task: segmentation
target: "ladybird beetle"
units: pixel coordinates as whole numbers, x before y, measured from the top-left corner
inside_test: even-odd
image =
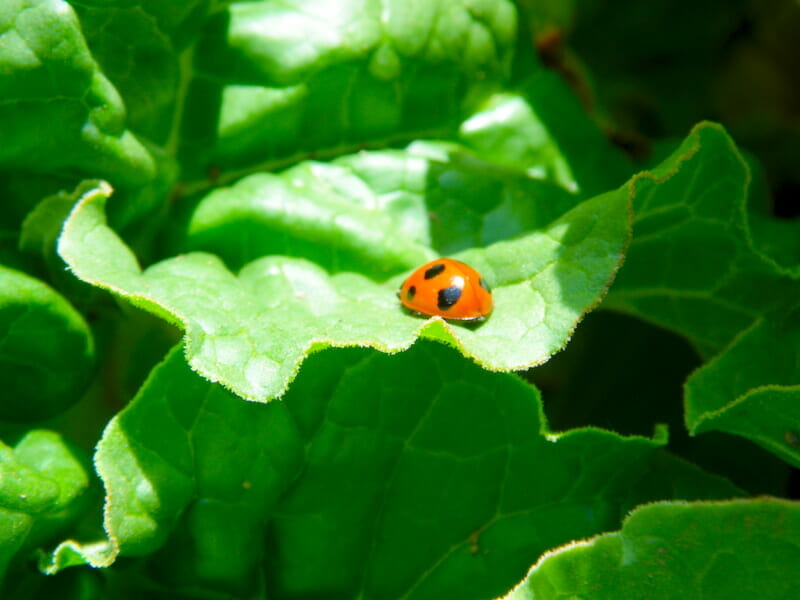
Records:
[[[490,287],[479,273],[471,267],[453,259],[442,258],[423,265],[415,270],[404,282],[398,292],[398,296],[404,306],[411,310],[425,315],[440,316],[450,320],[473,321],[482,321],[492,312],[493,304]]]

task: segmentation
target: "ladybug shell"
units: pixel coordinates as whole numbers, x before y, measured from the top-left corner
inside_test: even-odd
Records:
[[[478,272],[468,265],[452,259],[443,258],[428,263],[416,269],[404,282],[399,290],[398,295],[403,305],[409,309],[425,315],[440,316],[450,320],[475,321],[484,319],[491,313],[493,306],[491,291],[488,285]]]

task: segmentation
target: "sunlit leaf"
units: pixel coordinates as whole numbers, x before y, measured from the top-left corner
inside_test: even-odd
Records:
[[[495,309],[488,321],[475,329],[451,324],[438,317],[422,320],[404,311],[395,295],[401,276],[381,285],[356,272],[331,274],[308,260],[278,255],[263,257],[248,264],[236,276],[214,255],[197,252],[173,257],[142,270],[128,247],[107,224],[103,208],[111,189],[103,183],[86,190],[66,223],[58,251],[77,276],[182,326],[186,333],[186,354],[191,365],[210,380],[222,383],[245,398],[267,400],[284,392],[307,353],[328,346],[369,346],[391,353],[408,348],[419,335],[446,341],[491,370],[515,370],[542,362],[564,345],[580,317],[598,302],[618,267],[627,239],[627,194],[623,191],[597,197],[576,207],[542,230],[457,255],[478,269],[494,289]]]
[[[680,596],[709,598],[782,600],[791,596],[800,584],[800,573],[794,566],[800,558],[800,553],[794,535],[800,525],[800,505],[774,498],[728,502],[692,503],[662,503],[637,509],[625,522],[620,532],[603,535],[585,542],[567,545],[546,557],[533,568],[524,582],[505,598],[509,600],[544,600],[590,596],[594,600],[671,599]]]

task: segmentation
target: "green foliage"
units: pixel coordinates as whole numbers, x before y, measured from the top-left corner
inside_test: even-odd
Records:
[[[508,75],[517,15],[510,1],[434,0],[428,2],[344,0],[334,3],[309,3],[292,0],[277,5],[270,2],[235,2],[210,18],[194,56],[196,76],[189,88],[182,139],[185,165],[199,169],[211,166],[225,170],[245,168],[306,152],[341,153],[342,148],[399,137],[447,134],[456,128],[465,102],[485,88],[491,89]],[[217,115],[213,120],[205,117],[211,110]]]
[[[94,351],[91,331],[81,315],[64,298],[41,281],[17,271],[0,266],[0,377],[4,382],[4,399],[0,407],[0,419],[14,421],[36,421],[45,419],[64,410],[79,400],[90,378],[94,363]]]
[[[493,287],[497,306],[490,321],[476,329],[453,326],[438,318],[425,323],[401,310],[394,292],[401,281],[395,278],[381,285],[351,271],[331,275],[307,259],[275,255],[249,262],[237,275],[228,270],[217,256],[199,252],[179,255],[141,270],[130,250],[106,223],[104,206],[109,190],[104,183],[86,189],[65,225],[58,249],[75,274],[84,280],[107,289],[155,313],[180,323],[187,335],[187,358],[197,371],[248,399],[267,400],[283,393],[307,352],[328,346],[367,345],[391,353],[407,348],[418,335],[439,339],[462,348],[465,353],[492,370],[519,369],[542,362],[564,345],[581,315],[597,302],[618,266],[627,238],[627,205],[625,192],[601,196],[583,203],[539,231],[458,255],[478,267]],[[380,248],[389,243],[386,235],[371,239],[369,215],[357,209],[343,221],[354,225],[331,235],[353,235],[355,244]],[[244,186],[245,193],[256,201],[268,193],[259,183]],[[228,201],[223,208],[237,214],[242,208]],[[323,227],[337,231],[338,220],[328,220]],[[356,237],[359,217],[363,221],[361,238]],[[526,322],[520,322],[520,314],[531,315]],[[323,243],[325,232],[315,236]]]
[[[693,433],[716,429],[740,435],[752,440],[796,466],[800,466],[800,444],[797,439],[797,433],[800,428],[800,390],[796,376],[800,356],[800,333],[795,311],[793,318],[761,320],[743,334],[723,353],[694,373],[687,383],[686,394],[686,425]]]
[[[89,478],[82,460],[76,457],[72,449],[56,434],[49,431],[32,429],[12,448],[4,444],[0,445],[0,523],[0,577],[4,575],[11,561],[22,557],[48,539],[63,533],[69,525],[79,517],[86,503]]]
[[[0,5],[0,199],[0,536],[0,595],[4,598],[369,599],[609,597],[785,598],[797,587],[797,470],[800,465],[800,224],[783,201],[796,184],[795,49],[765,47],[758,31],[777,43],[798,38],[800,6],[786,0],[747,13],[744,4],[699,0],[676,36],[671,6],[537,0],[123,1],[12,0]],[[453,256],[474,266],[492,287],[495,310],[483,323],[464,324],[409,313],[395,293],[411,270],[439,256]],[[762,87],[753,85],[753,68],[776,56]],[[764,90],[750,113],[736,103],[753,88]],[[739,115],[724,125],[697,120],[706,114]]]
[[[80,21],[67,3],[57,0],[14,0],[4,3],[0,13],[0,27],[4,32],[4,43],[0,49],[0,63],[4,64],[0,77],[0,87],[4,100],[0,113],[0,119],[4,124],[3,136],[4,142],[0,162],[7,168],[46,172],[82,171],[96,173],[124,184],[142,182],[152,176],[154,165],[145,148],[126,127],[124,107],[117,91],[98,66],[83,37]]]
[[[778,600],[790,597],[800,583],[800,573],[794,568],[800,558],[800,549],[794,541],[787,540],[785,533],[800,528],[800,513],[797,504],[775,499],[761,499],[724,503],[660,503],[639,508],[626,519],[620,532],[607,534],[567,547],[547,556],[533,568],[524,582],[505,598],[511,600],[534,598],[543,600],[588,595],[597,599],[629,599],[646,597],[654,600],[674,598],[676,591],[691,597],[732,598],[754,597]]]
[[[686,336],[702,355],[709,356],[718,352],[759,316],[791,310],[800,292],[800,272],[782,267],[753,242],[747,212],[750,175],[746,163],[729,138],[718,126],[701,126],[668,158],[654,171],[634,176],[634,238],[623,269],[609,299],[610,306],[647,318]]]
[[[627,510],[641,502],[674,494],[682,498],[727,497],[740,493],[725,480],[705,473],[662,450],[663,439],[625,438],[608,431],[584,428],[556,436],[547,431],[537,391],[511,375],[488,373],[441,345],[427,341],[394,358],[361,349],[324,351],[311,357],[281,403],[247,403],[191,372],[177,348],[153,373],[131,404],[109,423],[98,446],[95,462],[106,487],[105,529],[115,550],[126,556],[154,555],[179,582],[212,583],[240,592],[248,587],[264,557],[256,549],[268,523],[270,544],[282,569],[266,569],[267,585],[283,595],[307,595],[324,588],[345,597],[391,595],[418,598],[472,594],[481,597],[501,593],[521,577],[526,567],[547,548],[613,525]],[[409,393],[409,372],[422,373],[414,393]],[[550,527],[551,520],[570,524],[568,529]],[[383,382],[378,396],[370,389],[375,381]]]

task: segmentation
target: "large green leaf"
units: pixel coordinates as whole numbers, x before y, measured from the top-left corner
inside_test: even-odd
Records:
[[[800,293],[800,279],[797,268],[784,258],[776,260],[770,246],[753,241],[748,204],[750,177],[749,167],[722,128],[709,124],[699,125],[679,149],[655,170],[634,176],[634,235],[626,262],[608,299],[608,306],[632,313],[684,334],[705,356],[725,350],[693,376],[687,387],[686,422],[692,434],[715,429],[744,436],[797,465],[796,431],[800,422],[794,403],[800,381],[796,351],[797,319],[781,315],[793,310]],[[791,236],[800,232],[797,225],[788,223],[772,228],[774,235]]]
[[[64,298],[41,281],[17,271],[0,266],[0,378],[3,382],[3,396],[0,402],[0,420],[23,421],[43,420],[61,412],[76,402],[87,385],[94,366],[94,344],[91,332],[83,317]]]
[[[543,228],[578,203],[573,196],[546,182],[534,180],[522,172],[486,163],[455,144],[417,142],[404,151],[373,151],[344,156],[329,163],[304,162],[279,174],[260,173],[245,178],[228,188],[218,188],[187,209],[187,223],[178,225],[179,251],[201,250],[219,255],[233,271],[263,255],[282,254],[309,259],[331,272],[355,271],[380,280],[436,257],[487,245],[535,229]]]
[[[0,584],[13,558],[29,558],[29,554],[40,545],[63,533],[65,527],[77,517],[85,506],[86,491],[89,484],[88,474],[80,460],[75,457],[72,451],[57,434],[44,430],[33,430],[27,434],[12,448],[0,442]]]
[[[491,96],[471,115],[462,123],[459,132],[461,139],[484,158],[505,166],[524,170],[533,177],[552,180],[571,192],[577,192],[580,187],[561,149],[523,95],[503,92]]]
[[[744,155],[752,176],[749,201],[749,226],[754,245],[778,264],[786,272],[800,278],[800,236],[797,232],[797,224],[793,218],[800,207],[789,191],[787,200],[781,200],[782,193],[781,189],[771,190],[769,176],[765,166],[754,156],[745,152]],[[785,148],[780,148],[779,152],[792,152]]]
[[[123,35],[116,18],[126,9],[113,10],[114,0],[102,3],[104,7],[79,2],[80,18],[66,0],[10,0],[0,5],[0,97],[4,98],[0,109],[3,145],[0,149],[0,193],[4,198],[4,209],[0,221],[9,220],[16,230],[26,213],[43,198],[74,187],[83,177],[101,177],[109,180],[127,201],[118,203],[116,221],[125,225],[153,212],[162,204],[175,177],[174,159],[141,135],[151,133],[151,121],[160,119],[162,129],[175,120],[161,98],[175,92],[167,84],[160,93],[154,91],[163,81],[153,73],[155,81],[145,81],[141,76],[148,61],[140,51],[134,65],[126,60],[136,45],[130,39],[139,35],[141,44],[152,46],[153,19],[140,13],[141,6],[127,8],[128,17],[121,20],[132,28]],[[110,64],[116,83],[122,83],[126,92],[124,101],[104,70]],[[137,72],[135,81],[128,80],[122,72],[130,69]],[[147,97],[146,106],[133,99],[137,92]],[[97,40],[94,35],[115,43],[109,48]],[[134,126],[128,120],[128,109],[134,110]],[[160,57],[154,62],[165,65],[170,62]],[[142,25],[137,32],[134,23]]]
[[[286,598],[329,597],[486,598],[506,591],[545,548],[616,527],[627,510],[642,502],[662,498],[719,498],[739,494],[735,487],[667,454],[658,439],[627,438],[589,428],[556,435],[547,432],[537,391],[514,376],[486,372],[439,343],[424,342],[394,357],[364,349],[333,349],[313,355],[281,402],[266,405],[246,402],[190,371],[178,347],[153,373],[134,401],[109,423],[94,460],[106,487],[105,527],[111,543],[123,556],[152,555],[153,576],[169,584],[245,593],[261,570],[271,596]],[[74,544],[56,551],[55,562],[76,558],[80,550]]]
[[[22,223],[18,238],[18,248],[37,268],[28,270],[38,273],[60,292],[68,297],[74,303],[79,306],[89,297],[97,294],[97,290],[87,286],[69,273],[63,260],[57,253],[57,243],[63,224],[78,198],[77,194],[62,191],[54,195],[43,198],[26,216]]]
[[[456,130],[464,103],[479,89],[490,88],[507,75],[515,36],[516,10],[508,0],[493,2],[466,0],[434,0],[414,3],[403,0],[345,0],[334,3],[311,3],[293,0],[279,3],[267,1],[234,3],[211,19],[195,52],[195,79],[189,93],[184,122],[184,157],[191,172],[205,174],[206,169],[239,169],[308,152],[340,152],[343,147],[354,148],[367,141],[384,142],[393,138],[410,139]]]
[[[692,437],[687,430],[683,399],[686,380],[702,363],[686,340],[679,335],[636,318],[610,311],[597,310],[591,313],[582,321],[566,349],[541,366],[531,370],[527,375],[543,392],[548,420],[557,431],[591,425],[608,428],[625,435],[648,435],[657,422],[669,426],[671,451],[710,471],[723,475],[752,494],[785,495],[791,475],[791,467],[767,451],[756,447],[745,438],[718,432]],[[725,383],[725,378],[714,379],[717,386]],[[692,377],[687,397],[692,398]],[[625,365],[622,373],[618,365]]]
[[[3,42],[0,46],[0,120],[3,124],[3,143],[0,149],[0,167],[35,172],[79,172],[107,178],[119,185],[141,185],[153,179],[156,168],[151,155],[126,127],[124,106],[116,90],[100,70],[85,41],[78,18],[69,4],[63,0],[8,0],[0,5],[0,29],[3,33]]]
[[[792,315],[760,321],[736,339],[726,351],[696,371],[688,381],[686,387],[686,424],[691,433],[700,433],[715,429],[743,436],[750,439],[796,466],[800,467],[800,334],[800,324],[796,310]]]
[[[228,270],[217,256],[196,252],[169,258],[142,271],[130,250],[106,222],[104,207],[110,190],[106,184],[88,185],[64,227],[58,251],[77,276],[181,325],[186,333],[186,354],[192,367],[209,379],[223,383],[245,398],[266,400],[283,393],[308,352],[328,346],[371,346],[392,353],[409,347],[418,335],[448,341],[489,369],[513,370],[544,362],[553,353],[563,347],[581,316],[599,301],[619,265],[627,238],[628,197],[624,190],[586,201],[541,230],[458,255],[479,270],[494,288],[495,310],[489,321],[476,328],[452,325],[438,317],[422,320],[403,311],[395,295],[401,276],[380,285],[358,273],[343,272],[332,275],[308,260],[278,255],[263,257],[246,265],[237,275]]]
[[[773,499],[688,504],[664,503],[638,508],[625,522],[620,532],[602,535],[586,542],[571,544],[548,555],[533,568],[524,582],[505,598],[509,600],[554,600],[566,598],[590,598],[594,600],[663,600],[678,598],[724,598],[728,600],[784,600],[793,596],[800,585],[800,550],[795,535],[800,528],[800,507],[799,503]]]
[[[429,245],[440,255],[452,254],[469,248],[482,247],[537,229],[542,229],[579,203],[578,199],[552,183],[536,179],[522,169],[487,162],[458,144],[441,142],[416,141],[403,152],[364,152],[339,158],[334,163],[351,171],[379,196],[391,198],[411,192],[427,210],[422,222],[416,225],[428,231]],[[420,218],[418,212],[405,218]]]
[[[601,193],[618,186],[626,180],[634,169],[632,161],[610,142],[606,134],[590,116],[574,92],[559,74],[544,68],[538,68],[529,73],[519,87],[534,116],[542,125],[573,175],[579,191],[584,198]]]
[[[347,165],[312,163],[302,163],[280,174],[259,173],[245,178],[228,188],[218,188],[203,198],[191,211],[179,249],[183,251],[204,251],[219,255],[232,270],[239,270],[246,264],[262,256],[280,254],[306,258],[332,272],[350,271],[359,272],[379,280],[436,257],[429,248],[428,216],[423,197],[427,167],[426,162],[418,158],[415,165],[389,154],[381,161],[385,176],[396,173],[401,176],[404,187],[378,194]]]
[[[800,281],[797,273],[782,266],[752,241],[747,212],[749,173],[746,163],[721,126],[705,123],[697,126],[680,147],[656,169],[636,175],[632,180],[634,212],[634,232],[626,262],[607,300],[607,306],[625,311],[674,330],[686,336],[703,355],[709,356],[722,349],[739,333],[760,317],[792,305],[800,294]]]
[[[134,3],[124,0],[102,0],[102,2],[72,2],[79,17],[88,46],[104,73],[120,93],[126,107],[129,126],[133,131],[160,145],[176,145],[180,120],[175,118],[184,100],[185,87],[192,73],[187,60],[182,62],[182,53],[197,34],[203,23],[209,0],[145,0]]]

